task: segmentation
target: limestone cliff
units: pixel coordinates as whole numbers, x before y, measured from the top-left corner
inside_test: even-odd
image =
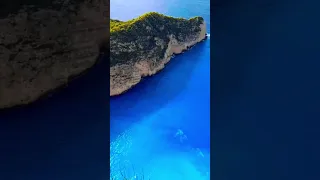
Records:
[[[188,20],[186,19],[169,17],[161,14],[151,12],[137,18],[126,22],[115,20],[110,20],[110,92],[110,96],[119,95],[126,91],[141,81],[142,77],[152,75],[164,68],[165,64],[169,62],[173,54],[178,54],[206,38],[206,26],[203,18],[199,17],[192,18]]]
[[[109,0],[27,0],[22,4],[16,0],[12,0],[3,6],[1,1],[0,28],[0,108],[4,108],[31,103],[50,91],[55,89],[68,83],[71,78],[78,75],[94,65],[98,59],[100,44],[108,40],[109,22]]]

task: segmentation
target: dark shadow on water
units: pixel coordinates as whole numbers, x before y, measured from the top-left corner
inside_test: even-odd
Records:
[[[113,123],[121,123],[125,120],[128,126],[132,123],[142,120],[144,116],[145,117],[151,114],[160,109],[170,102],[182,92],[187,84],[194,69],[199,61],[199,57],[204,51],[208,51],[206,45],[207,42],[201,42],[194,47],[190,50],[173,58],[166,66],[166,67],[155,75],[154,76],[145,78],[144,80],[124,94],[119,96],[113,97],[111,99],[111,107],[110,111],[111,117],[111,132],[113,129]],[[176,79],[175,83],[172,79]]]
[[[75,80],[66,88],[56,93],[50,98],[41,100],[28,106],[12,109],[5,110],[0,112],[0,140],[1,145],[0,152],[0,179],[7,180],[25,180],[66,180],[77,179],[86,180],[91,179],[95,180],[106,179],[109,175],[107,170],[109,166],[109,142],[109,69],[108,60],[106,59],[101,61],[91,70],[85,75]]]

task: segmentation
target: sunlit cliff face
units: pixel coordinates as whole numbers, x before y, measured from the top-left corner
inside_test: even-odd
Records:
[[[110,96],[118,95],[123,93],[134,86],[139,83],[144,76],[150,76],[156,73],[165,67],[165,64],[169,62],[171,58],[174,54],[179,54],[206,38],[206,26],[203,18],[199,17],[193,18],[189,20],[178,18],[174,18],[155,13],[148,13],[134,20],[123,22],[115,20],[111,20],[110,53]]]
[[[28,104],[36,100],[51,91],[68,83],[74,77],[82,73],[92,67],[97,61],[101,50],[107,51],[106,45],[109,40],[108,32],[109,30],[109,0],[80,0],[60,1],[58,0],[51,3],[30,4],[35,6],[17,7],[15,11],[8,14],[0,20],[0,108],[8,108],[14,106]]]

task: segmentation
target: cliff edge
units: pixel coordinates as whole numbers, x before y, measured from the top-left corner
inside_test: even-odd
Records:
[[[102,43],[107,41],[109,37],[109,0],[27,0],[23,2],[16,0],[12,0],[6,4],[1,3],[0,26],[0,109],[31,103],[47,93],[68,83],[72,77],[76,76],[93,66],[97,61]]]
[[[125,22],[117,20],[110,20],[110,96],[120,95],[140,82],[143,77],[152,75],[164,68],[165,64],[169,62],[172,56],[180,53],[206,38],[206,26],[203,17],[195,17],[188,20],[181,18],[175,18],[152,12],[143,15],[135,19]]]

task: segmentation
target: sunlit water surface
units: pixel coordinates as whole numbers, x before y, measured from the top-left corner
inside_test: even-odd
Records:
[[[171,180],[204,180],[209,179],[210,173],[210,84],[210,35],[208,40],[198,44],[189,51],[176,57],[159,73],[146,79],[126,93],[120,96],[111,98],[111,142],[110,153],[111,176],[116,179],[123,179],[122,176],[132,179]],[[154,11],[177,17],[189,18],[193,16],[203,16],[207,24],[207,30],[210,34],[210,0],[145,0],[137,1],[111,0],[111,18],[122,20],[128,20],[147,12]]]

